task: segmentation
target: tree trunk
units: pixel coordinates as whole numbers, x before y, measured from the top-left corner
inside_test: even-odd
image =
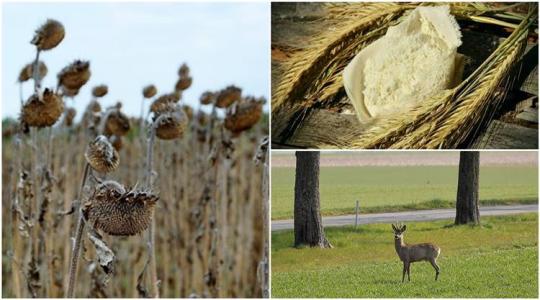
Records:
[[[480,225],[480,219],[478,201],[479,175],[479,159],[480,155],[478,151],[462,151],[460,154],[458,186],[456,205],[456,214],[455,223],[456,225],[463,224],[471,224]]]
[[[306,245],[313,247],[328,248],[332,247],[325,237],[320,210],[319,183],[319,163],[320,153],[311,151],[296,151],[296,158],[295,192],[294,213],[294,223],[295,247]]]

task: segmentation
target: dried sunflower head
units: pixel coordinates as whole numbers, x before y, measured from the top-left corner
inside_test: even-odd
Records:
[[[155,100],[154,100],[150,106],[150,111],[154,113],[154,114],[158,114],[164,111],[167,111],[170,103],[176,103],[175,98],[173,94],[164,94],[159,97]]]
[[[144,97],[146,98],[150,98],[154,97],[157,93],[157,88],[153,85],[149,85],[145,87],[144,87],[142,92]]]
[[[178,138],[182,137],[187,127],[188,122],[188,118],[186,114],[183,109],[176,104],[170,104],[167,110],[163,112],[159,115],[155,117],[154,125],[155,127],[157,137],[164,140],[169,140]]]
[[[207,91],[200,96],[200,103],[204,105],[206,105],[210,104],[214,102],[215,96],[213,92]]]
[[[90,64],[88,61],[76,60],[71,64],[65,67],[61,70],[57,76],[60,85],[67,89],[72,90],[77,90],[81,88],[89,80],[91,75],[90,68]]]
[[[122,185],[114,181],[105,181],[97,186],[92,196],[83,209],[83,213],[87,221],[95,228],[111,235],[126,236],[135,235],[144,231],[150,224],[156,202],[160,199],[157,195],[150,191],[134,190],[127,191]]]
[[[99,123],[101,108],[101,106],[97,100],[98,99],[92,99],[86,108],[83,115],[82,122],[81,120],[83,128],[94,127],[98,125]]]
[[[189,88],[192,84],[192,77],[188,76],[184,77],[181,77],[177,82],[175,86],[175,91],[183,91]]]
[[[19,75],[18,80],[20,82],[24,82],[32,78],[33,77],[33,73],[34,67],[33,69],[34,63],[30,63],[24,66]],[[48,73],[48,69],[46,65],[42,61],[38,61],[38,80],[42,80],[47,74]]]
[[[73,124],[74,119],[76,115],[76,111],[74,108],[70,107],[71,108],[67,108],[65,113],[64,120],[64,125],[68,127],[71,127]]]
[[[92,91],[92,95],[95,97],[101,97],[105,96],[108,92],[108,86],[103,84],[101,85],[95,86]]]
[[[238,133],[245,130],[249,129],[258,122],[261,117],[262,113],[262,109],[263,101],[249,97],[251,98],[242,99],[231,106],[227,110],[224,124],[225,128],[229,130],[234,133]]]
[[[118,109],[110,113],[106,121],[104,133],[108,136],[115,135],[119,136],[123,136],[127,134],[130,128],[130,122],[128,117]]]
[[[57,21],[52,19],[48,19],[41,27],[37,29],[33,38],[30,43],[36,46],[38,50],[48,50],[53,48],[57,46],[63,39],[65,35],[65,31],[64,27],[61,23]]]
[[[118,153],[111,144],[105,136],[99,134],[88,146],[85,152],[85,156],[86,160],[91,167],[95,170],[101,173],[108,173],[114,171],[118,167],[119,163],[119,157]]]
[[[190,72],[190,70],[189,66],[185,63],[183,63],[180,67],[178,71],[178,75],[181,77],[185,77],[189,76]]]
[[[62,87],[62,95],[68,97],[72,98],[78,95],[80,90],[78,89],[69,89],[65,87]]]
[[[46,88],[43,93],[42,100],[40,102],[38,95],[34,94],[29,98],[22,108],[21,117],[21,121],[28,126],[35,127],[45,127],[52,126],[60,117],[64,109],[64,105],[62,99],[50,89]]]
[[[241,89],[233,85],[231,85],[220,91],[217,96],[216,101],[216,106],[220,108],[224,108],[228,107],[233,103],[241,99]]]

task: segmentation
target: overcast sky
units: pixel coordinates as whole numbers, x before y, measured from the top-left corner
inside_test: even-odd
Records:
[[[45,3],[5,3],[2,9],[2,116],[17,116],[20,110],[18,85],[16,81],[21,68],[35,57],[35,47],[29,43],[36,29],[49,17],[64,23],[66,35],[60,46],[42,53],[40,58],[48,65],[49,73],[43,82],[45,87],[55,87],[57,71],[76,59],[90,60],[92,77],[70,105],[74,105],[79,113],[89,103],[92,86],[103,83],[109,85],[109,93],[103,100],[104,107],[123,100],[125,111],[131,115],[139,115],[142,87],[150,83],[156,84],[159,93],[172,91],[177,78],[177,69],[182,62],[188,62],[194,79],[192,87],[184,92],[183,101],[193,106],[197,104],[200,94],[206,90],[218,90],[232,83],[243,88],[244,93],[269,98],[270,66],[270,5],[265,3]],[[32,83],[28,82],[24,90],[25,98],[30,97]]]

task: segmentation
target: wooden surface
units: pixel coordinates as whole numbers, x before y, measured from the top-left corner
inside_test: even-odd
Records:
[[[320,4],[306,3],[272,3],[272,91],[282,75],[281,63],[286,60],[297,51],[308,46],[309,38],[325,30],[331,29],[332,24],[323,19],[325,12]],[[520,149],[527,148],[538,148],[538,125],[521,126],[519,121],[510,120],[518,115],[516,105],[524,99],[533,95],[538,95],[538,47],[534,48],[529,46],[531,60],[527,60],[527,67],[523,69],[524,73],[520,74],[524,78],[516,88],[524,93],[505,100],[505,105],[496,113],[494,118],[485,128],[484,132],[479,132],[473,142],[465,147],[476,148]],[[292,136],[285,143],[281,142],[273,136],[273,148],[316,148],[316,145],[325,144],[325,148],[335,148],[340,147],[333,142],[338,136],[349,135],[352,131],[359,135],[364,128],[350,112],[344,112],[340,109],[320,109],[313,111]],[[462,40],[464,45],[459,51],[469,57],[465,70],[465,77],[482,63],[502,40],[498,37],[489,36],[472,31],[466,31]],[[512,126],[500,125],[506,123]],[[508,112],[517,112],[509,115]]]
[[[473,148],[486,149],[538,149],[538,130],[529,128],[522,126],[502,122],[498,120],[494,120],[490,124],[486,132],[473,144]]]

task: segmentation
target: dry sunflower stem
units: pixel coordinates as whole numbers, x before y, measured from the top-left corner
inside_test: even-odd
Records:
[[[104,135],[99,135],[88,147],[85,153],[86,162],[85,167],[77,201],[81,202],[81,195],[86,183],[88,176],[91,172],[90,166],[95,167],[98,172],[107,173],[117,168],[119,163],[119,159],[118,154]],[[69,271],[68,284],[66,294],[67,297],[73,297],[74,293],[77,276],[77,270],[81,244],[85,226],[85,213],[84,209],[87,209],[87,202],[79,210],[79,214],[72,251]]]

